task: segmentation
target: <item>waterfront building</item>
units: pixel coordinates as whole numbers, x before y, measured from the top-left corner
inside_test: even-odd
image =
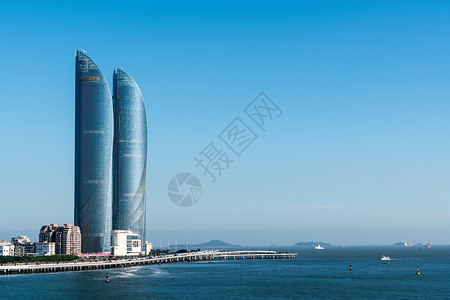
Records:
[[[20,236],[16,237],[12,237],[11,242],[14,246],[14,255],[17,256],[24,256],[33,255],[35,252],[34,245],[27,236]]]
[[[81,248],[82,253],[95,252],[106,252],[110,250],[111,240],[110,232],[112,228],[112,165],[113,121],[113,109],[110,91],[103,74],[96,64],[83,51],[76,51],[75,106],[75,181],[74,194],[75,204],[74,215],[75,225],[80,227],[81,233]]]
[[[147,255],[148,256],[151,252],[153,247],[151,242],[146,241],[145,244],[145,255]]]
[[[36,255],[35,247],[35,243],[31,242],[29,242],[25,244],[14,245],[14,255],[17,256],[32,256]]]
[[[82,236],[79,227],[67,223],[60,227],[56,224],[46,225],[42,226],[40,231],[39,238],[39,243],[55,243],[55,254],[77,254],[81,253],[81,238]]]
[[[27,254],[25,250],[25,246],[21,245],[14,245],[14,251],[13,255],[16,256],[26,256]]]
[[[55,255],[55,243],[53,242],[38,242],[36,243],[35,244],[35,250],[38,255],[43,255],[48,256]]]
[[[11,242],[2,240],[4,241],[0,241],[0,256],[13,256],[14,254],[14,246]]]
[[[143,96],[138,86],[133,78],[120,68],[114,70],[113,77],[114,134],[113,163],[113,230],[129,230],[138,235],[142,246],[144,244],[146,233],[146,176],[147,154],[147,124],[145,104]]]
[[[31,242],[32,241],[28,238],[30,237],[24,236],[17,236],[19,237],[14,237],[11,239],[11,243],[13,243],[15,245],[24,245]]]
[[[35,247],[35,243],[31,242],[26,244],[25,243],[24,250],[24,251],[27,256],[32,255],[36,253]]]
[[[81,253],[81,233],[79,227],[69,224],[64,224],[64,226],[58,228],[56,235],[56,249],[55,247],[56,254],[61,254],[65,255],[70,254],[77,254]]]
[[[141,252],[141,241],[138,234],[134,233],[129,230],[113,230],[111,233],[111,256],[138,256]]]
[[[45,225],[41,227],[39,235],[39,242],[55,242],[56,240],[56,232],[58,228],[58,225],[56,224],[51,224],[49,225]]]

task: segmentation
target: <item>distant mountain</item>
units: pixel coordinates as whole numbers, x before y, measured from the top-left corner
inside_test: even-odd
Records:
[[[315,242],[312,241],[308,242],[299,242],[292,246],[297,247],[308,247],[317,246],[317,244],[320,244],[322,246],[332,246],[331,244],[323,242]]]
[[[392,245],[394,246],[404,246],[405,244],[405,242],[398,242],[394,244]]]
[[[197,244],[190,244],[188,245],[184,243],[185,244],[170,245],[170,249],[172,250],[179,249],[187,249],[185,248],[194,249],[198,249],[196,248],[205,249],[225,248],[242,247],[239,245],[234,245],[230,243],[225,242],[221,240],[211,240],[211,241],[203,243]]]
[[[193,245],[191,246],[194,247],[203,248],[224,247],[242,247],[239,245],[234,245],[230,243],[225,242],[221,240],[211,240],[211,241],[199,244]]]

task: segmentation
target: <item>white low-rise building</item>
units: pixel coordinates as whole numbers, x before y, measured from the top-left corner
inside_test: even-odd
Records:
[[[13,243],[15,245],[24,245],[31,242],[29,238],[30,237],[24,236],[17,236],[19,237],[14,237],[11,239],[11,243]]]
[[[14,254],[14,246],[11,242],[5,241],[0,241],[0,256],[13,256]]]
[[[39,242],[35,243],[35,250],[38,255],[43,255],[48,256],[55,255],[55,250],[56,246],[54,242]]]
[[[111,233],[111,256],[138,256],[141,252],[141,241],[138,235],[129,230],[112,230]]]
[[[145,243],[145,255],[147,256],[151,253],[153,246],[152,248],[152,243],[147,241]]]

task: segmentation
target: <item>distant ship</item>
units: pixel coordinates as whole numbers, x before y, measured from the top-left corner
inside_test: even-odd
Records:
[[[322,250],[325,248],[323,247],[319,244],[316,246],[315,245],[315,249],[318,250]]]
[[[428,242],[426,246],[424,247],[428,248],[432,247],[431,246],[430,242],[429,244]]]
[[[407,246],[408,247],[413,245],[411,244],[403,243],[405,244],[402,246]]]
[[[383,255],[380,259],[380,260],[385,261],[389,261],[392,259],[390,257],[386,256]]]

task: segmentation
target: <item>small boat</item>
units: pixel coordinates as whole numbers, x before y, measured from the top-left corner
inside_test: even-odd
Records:
[[[408,247],[413,245],[411,244],[403,243],[405,244],[402,246],[407,246]]]
[[[390,257],[383,255],[380,259],[380,260],[385,261],[389,261],[392,259]]]
[[[316,250],[321,250],[326,249],[319,244],[316,246],[315,247]]]
[[[428,248],[432,247],[431,246],[430,242],[429,244],[428,242],[426,246],[424,247]]]

